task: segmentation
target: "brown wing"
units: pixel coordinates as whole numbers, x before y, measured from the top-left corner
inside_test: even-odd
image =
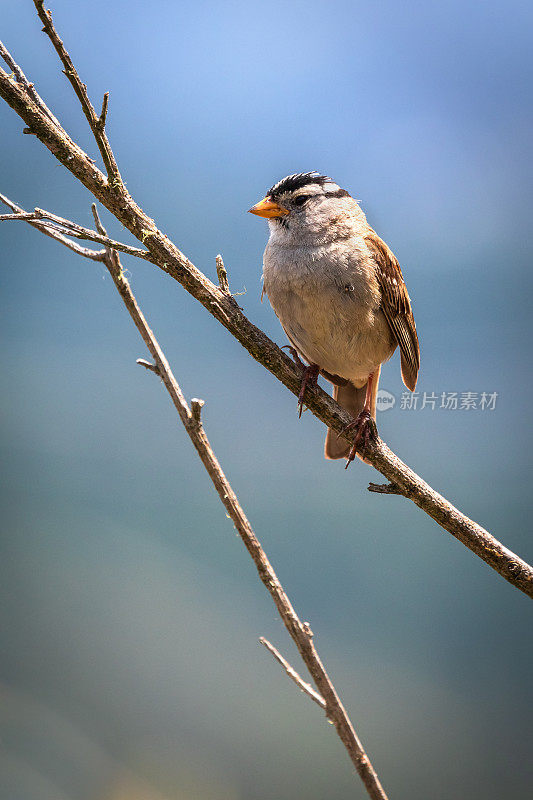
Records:
[[[381,307],[395,339],[400,347],[402,380],[410,392],[415,390],[420,363],[420,351],[416,328],[409,298],[399,263],[393,253],[371,228],[365,237],[365,241],[376,263],[376,272],[382,295]]]

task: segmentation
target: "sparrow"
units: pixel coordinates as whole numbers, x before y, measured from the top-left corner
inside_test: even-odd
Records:
[[[325,445],[325,458],[330,459],[348,458],[347,467],[358,451],[364,451],[375,432],[376,402],[381,365],[400,347],[402,379],[408,390],[415,391],[420,362],[420,349],[410,300],[398,261],[387,245],[370,226],[357,200],[328,177],[314,171],[289,175],[272,186],[264,198],[248,211],[268,220],[270,234],[263,258],[263,291],[267,296],[290,342],[289,349],[303,370],[301,388],[298,400],[300,417],[307,388],[316,384],[319,373],[333,384],[333,398],[355,418],[340,437],[333,429],[328,429]]]

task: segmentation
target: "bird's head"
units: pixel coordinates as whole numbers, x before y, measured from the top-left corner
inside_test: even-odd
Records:
[[[271,187],[264,198],[250,209],[250,213],[267,218],[272,232],[284,230],[293,234],[320,234],[321,229],[336,225],[344,218],[351,217],[358,206],[347,191],[341,188],[329,178],[316,172],[308,172],[289,175]]]

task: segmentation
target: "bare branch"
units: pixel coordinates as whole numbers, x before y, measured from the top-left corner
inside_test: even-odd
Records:
[[[117,241],[110,238],[105,234],[86,228],[78,224],[47,211],[36,207],[34,211],[36,218],[43,219],[47,219],[56,224],[64,227],[70,236],[85,240],[89,240],[104,244],[106,247],[114,249],[136,257],[151,261],[153,260],[152,256],[149,251],[133,247]]]
[[[149,251],[136,248],[114,240],[96,231],[81,226],[74,222],[58,216],[48,211],[36,207],[33,212],[28,212],[0,215],[0,221],[18,221],[35,222],[49,220],[53,225],[43,222],[42,226],[51,231],[55,231],[79,239],[92,241],[103,244],[108,247],[151,262],[154,261]],[[59,230],[56,225],[61,226]]]
[[[273,374],[297,397],[300,390],[300,372],[280,348],[247,319],[232,297],[217,287],[159,230],[155,224],[134,201],[124,187],[115,190],[79,146],[73,143],[64,130],[54,125],[21,85],[0,69],[0,94],[51,152],[149,251],[155,264],[176,280],[218,320],[246,349],[253,357]],[[463,514],[408,467],[378,437],[365,448],[364,459],[441,526],[514,586],[533,598],[533,567],[503,545],[486,530]],[[305,402],[310,411],[327,426],[341,433],[351,421],[351,416],[321,389],[317,388]],[[34,0],[38,8],[43,4]]]
[[[160,376],[159,370],[158,370],[157,366],[149,362],[144,359],[137,359],[136,362],[138,365],[142,366],[146,369],[153,372],[159,376]]]
[[[323,709],[327,708],[323,697],[314,690],[310,684],[304,681],[301,677],[272,644],[265,637],[260,637],[259,642],[265,646],[271,653],[294,683],[318,705]]]
[[[368,491],[375,493],[400,495],[407,496],[406,494],[401,491],[399,487],[391,483],[387,484],[376,484],[371,482],[367,487]]]
[[[31,212],[25,212],[23,213],[6,214],[0,215],[0,221],[9,221],[13,220],[22,221],[36,221],[36,215]]]
[[[26,91],[35,104],[39,106],[48,117],[53,124],[61,127],[57,119],[44,102],[35,89],[34,84],[29,82],[21,68],[15,61],[9,52],[0,40],[0,55],[13,72],[16,81],[23,86]]]
[[[103,97],[101,113],[96,123],[96,125],[99,131],[104,131],[107,116],[109,97],[109,92],[106,92]]]
[[[376,800],[386,800],[386,795],[329,677],[316,651],[312,637],[295,612],[247,518],[212,449],[200,419],[202,401],[192,401],[193,410],[189,409],[181,390],[159,345],[147,323],[123,274],[117,254],[114,259],[106,259],[106,265],[128,311],[154,359],[157,370],[169,393],[182,422],[202,461],[228,514],[255,564],[260,578],[272,597],[281,617],[322,695],[327,716],[335,726],[370,797]]]
[[[118,253],[110,247],[106,247],[103,260],[134,323],[154,360],[155,365],[140,358],[137,363],[161,377],[182,422],[204,465],[227,512],[256,566],[260,578],[270,594],[286,627],[324,698],[319,695],[292,670],[302,688],[326,710],[327,717],[334,725],[369,795],[372,800],[387,800],[387,796],[326,671],[315,649],[312,634],[307,623],[302,623],[293,608],[247,518],[212,449],[201,421],[201,410],[205,401],[193,398],[189,407],[165,357],[136,300],[124,275]],[[97,228],[106,234],[94,203],[92,209]]]
[[[91,209],[95,223],[98,234],[102,236],[107,238],[107,231],[103,225],[103,224],[98,213],[97,206],[94,202],[91,205]]]
[[[12,209],[15,213],[12,215],[1,215],[0,220],[5,219],[23,219],[28,222],[33,227],[50,237],[60,242],[77,254],[96,261],[102,261],[105,254],[105,250],[94,251],[88,248],[85,248],[70,240],[56,229],[44,222],[36,222],[34,212],[28,213],[14,203],[5,196],[0,193],[0,201]]]
[[[101,154],[111,186],[117,188],[122,185],[122,179],[105,131],[105,123],[107,114],[108,94],[104,95],[104,101],[101,114],[98,118],[87,93],[87,86],[83,84],[65,47],[54,26],[50,10],[45,10],[43,0],[34,0],[35,7],[43,25],[43,30],[49,37],[64,67],[63,71],[71,84],[79,100]]]

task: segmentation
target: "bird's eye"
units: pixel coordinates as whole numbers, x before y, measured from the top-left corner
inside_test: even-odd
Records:
[[[298,195],[293,201],[293,205],[298,207],[303,206],[304,203],[309,199],[309,195]]]

